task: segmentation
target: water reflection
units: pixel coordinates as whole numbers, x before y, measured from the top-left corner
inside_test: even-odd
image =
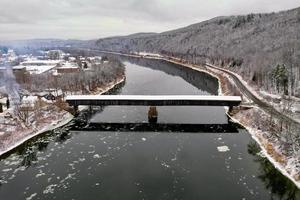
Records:
[[[254,161],[258,163],[259,163],[260,167],[259,168],[259,173],[257,177],[264,182],[266,189],[270,190],[272,194],[271,195],[270,199],[278,199],[275,197],[279,197],[280,200],[299,200],[300,198],[300,191],[289,179],[284,176],[269,162],[267,158],[263,157],[259,154],[261,150],[259,146],[256,142],[251,142],[248,146],[248,153],[254,156]]]
[[[218,80],[214,77],[211,76],[206,73],[202,72],[197,72],[194,70],[175,64],[171,64],[165,61],[159,61],[146,59],[128,58],[121,58],[124,60],[137,65],[149,68],[155,70],[162,71],[169,75],[176,76],[178,76],[182,78],[186,81],[205,93],[213,95],[218,95]]]

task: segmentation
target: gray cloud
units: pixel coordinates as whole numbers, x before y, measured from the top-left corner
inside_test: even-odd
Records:
[[[218,16],[277,11],[293,8],[300,6],[299,0],[208,0],[114,0],[14,0],[0,0],[0,40],[34,38],[44,38],[48,37],[88,39],[116,35],[122,35],[137,32],[160,32],[194,23]]]

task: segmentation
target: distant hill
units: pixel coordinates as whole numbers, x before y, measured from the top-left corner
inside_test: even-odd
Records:
[[[98,40],[96,43],[97,49],[123,52],[142,51],[171,55],[184,58],[192,62],[202,62],[207,58],[210,62],[225,66],[230,66],[232,71],[237,71],[247,79],[251,80],[267,89],[275,84],[270,78],[271,74],[276,68],[278,64],[285,66],[289,78],[288,85],[290,93],[300,92],[299,84],[300,76],[300,7],[296,9],[274,13],[262,14],[253,14],[238,16],[219,17],[179,29],[158,34],[153,33],[149,34],[138,34],[127,36],[107,38]],[[284,89],[280,87],[275,89],[279,92]]]
[[[95,45],[96,40],[89,40],[85,41],[79,40],[72,40],[52,39],[32,39],[30,40],[20,40],[4,41],[0,41],[0,46],[4,46],[15,50],[19,53],[32,53],[36,51],[36,50],[45,49],[49,48],[49,49],[65,47],[90,47]]]

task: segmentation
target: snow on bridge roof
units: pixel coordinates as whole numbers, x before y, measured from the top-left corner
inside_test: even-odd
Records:
[[[242,100],[240,96],[219,96],[189,95],[74,95],[72,96],[68,96],[67,95],[66,100],[211,100],[230,101],[240,101]]]
[[[97,95],[76,95],[74,96],[67,96],[66,99],[67,102],[72,105],[155,105],[159,106],[176,105],[183,105],[187,106],[192,105],[199,106],[203,105],[204,106],[236,106],[240,104],[242,100],[240,96],[213,96],[191,95]]]

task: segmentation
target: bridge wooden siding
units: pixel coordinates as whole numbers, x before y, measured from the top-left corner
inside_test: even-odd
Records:
[[[67,96],[66,101],[70,106],[74,106],[76,107],[81,105],[96,106],[227,106],[231,107],[240,105],[242,101],[241,96],[213,96],[191,95],[77,95],[75,96]]]

